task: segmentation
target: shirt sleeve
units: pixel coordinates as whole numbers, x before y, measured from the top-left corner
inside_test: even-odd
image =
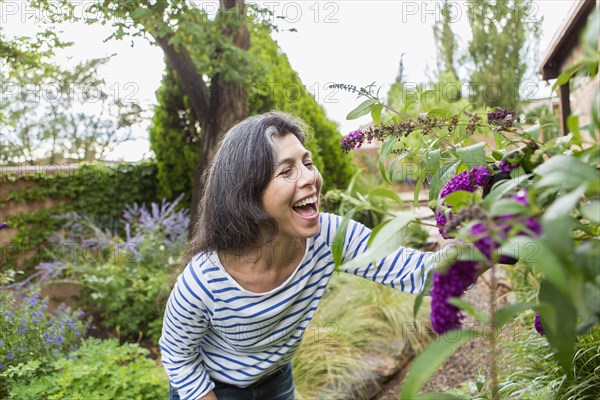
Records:
[[[424,252],[404,247],[400,248],[375,263],[357,267],[350,270],[342,268],[343,272],[349,273],[407,292],[414,294],[422,292],[427,274],[436,264],[436,252]],[[364,253],[367,249],[367,244],[372,231],[360,223],[351,220],[348,225],[342,252],[342,261],[346,262]],[[329,232],[334,232],[341,222],[341,217],[334,215],[329,215],[329,222],[334,227],[328,227]],[[334,234],[331,234],[331,242]]]
[[[159,341],[162,363],[169,377],[171,386],[177,390],[181,400],[195,400],[208,394],[215,387],[204,367],[200,351],[201,339],[207,330],[212,312],[209,308],[212,304],[212,297],[199,278],[191,263],[179,277],[170,295],[166,306],[161,337]]]

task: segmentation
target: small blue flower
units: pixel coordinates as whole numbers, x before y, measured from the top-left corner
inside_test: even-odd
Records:
[[[4,341],[0,341],[0,346],[3,346],[4,345]]]
[[[0,370],[4,369],[5,367],[5,365],[4,364],[0,364]]]
[[[9,353],[6,357],[7,359],[11,359],[15,356],[14,355],[13,353]]]

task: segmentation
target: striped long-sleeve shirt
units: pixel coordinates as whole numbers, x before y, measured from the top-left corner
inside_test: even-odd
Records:
[[[321,213],[320,218],[320,232],[308,240],[304,257],[289,278],[277,288],[265,293],[255,293],[244,289],[225,272],[215,252],[197,254],[178,278],[167,303],[160,345],[163,363],[171,382],[183,400],[199,399],[215,387],[210,378],[241,387],[247,387],[291,360],[316,310],[335,268],[331,249],[335,233],[342,219],[336,215]],[[427,271],[434,266],[434,253],[427,253],[405,248],[401,248],[376,263],[345,271],[410,293],[421,292]],[[344,241],[343,260],[347,261],[363,253],[367,248],[370,230],[361,224],[351,221]]]

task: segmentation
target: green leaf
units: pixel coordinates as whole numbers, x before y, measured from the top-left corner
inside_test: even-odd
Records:
[[[530,208],[518,202],[511,199],[501,199],[492,204],[490,212],[493,217],[505,215],[515,215],[526,214]]]
[[[600,288],[597,284],[590,282],[586,282],[583,287],[583,298],[586,309],[589,315],[594,315],[600,316]]]
[[[460,208],[468,205],[473,203],[476,197],[476,194],[466,191],[461,190],[451,193],[444,197],[444,203],[454,208]]]
[[[439,366],[463,344],[475,337],[480,335],[479,333],[471,330],[462,329],[447,333],[439,338],[416,357],[412,363],[404,380],[399,399],[416,399],[418,393],[422,387],[437,370]]]
[[[591,111],[593,125],[594,125],[595,129],[600,129],[600,90],[597,90],[592,102],[592,106]]]
[[[496,150],[493,150],[492,152],[492,156],[496,161],[500,161],[504,156],[503,153],[500,152]]]
[[[485,142],[481,142],[467,147],[465,147],[456,149],[457,156],[462,162],[470,168],[477,166],[486,165],[485,146]]]
[[[485,198],[482,203],[482,206],[487,209],[490,209],[493,204],[505,194],[512,190],[518,186],[524,181],[528,179],[532,174],[527,174],[513,179],[500,181],[495,184],[489,194]]]
[[[528,303],[522,302],[520,303],[510,304],[499,309],[494,312],[493,317],[493,325],[495,329],[499,329],[507,323],[526,310],[531,309],[538,305],[535,303]]]
[[[380,172],[382,176],[386,182],[391,184],[391,178],[389,178],[386,171],[385,164],[387,158],[391,152],[394,146],[397,142],[397,139],[394,135],[384,142],[382,146],[379,154],[378,165]]]
[[[342,265],[343,251],[348,225],[354,214],[354,209],[345,215],[336,232],[333,241],[331,250],[335,265],[338,266]]]
[[[343,264],[341,268],[350,270],[357,267],[366,265],[379,260],[401,247],[403,242],[404,236],[402,232],[406,227],[414,218],[413,216],[404,215],[392,219],[386,222],[384,226],[379,230],[374,230],[369,239],[370,244],[365,252],[359,256]]]
[[[431,289],[432,285],[432,281],[434,269],[429,269],[422,291],[417,295],[413,307],[413,320],[416,325],[416,319],[417,315],[422,303],[424,296],[428,295]]]
[[[441,158],[441,154],[439,149],[436,150],[428,152],[426,158],[427,169],[427,173],[431,175],[432,177],[436,173],[439,167]]]
[[[523,132],[527,134],[527,136],[532,140],[537,140],[539,136],[540,126],[539,124],[536,124],[528,128]]]
[[[585,184],[576,189],[562,196],[552,203],[548,208],[543,216],[543,220],[548,220],[557,219],[569,215],[579,202],[582,196],[585,191]]]
[[[416,400],[463,400],[463,398],[449,393],[445,393],[427,392],[429,393],[424,393],[419,395],[414,399]]]
[[[433,109],[428,112],[427,115],[436,116],[440,116],[449,119],[452,117],[452,112],[446,109],[440,109],[442,108],[438,109]]]
[[[553,349],[561,366],[565,373],[570,373],[572,363],[575,351],[577,311],[571,303],[570,299],[547,280],[542,280],[540,284],[539,297],[542,302],[552,307],[554,311],[554,318],[549,319],[543,309],[539,311],[544,333]]]
[[[379,103],[375,104],[371,107],[371,115],[373,122],[375,125],[379,125],[381,122],[381,117],[383,106],[382,104]]]
[[[389,189],[381,188],[376,188],[369,192],[369,197],[382,197],[390,199],[396,202],[399,206],[403,206],[403,201],[399,195],[396,192]]]
[[[430,200],[437,199],[441,190],[443,185],[452,177],[456,174],[457,167],[460,162],[459,160],[452,160],[443,165],[438,169],[436,173],[432,178],[430,184],[429,192],[429,196]]]
[[[378,99],[367,99],[359,105],[347,115],[346,119],[351,120],[356,119],[369,113],[371,109],[372,106],[378,103]]]
[[[451,297],[448,302],[453,305],[460,308],[479,321],[484,324],[488,324],[488,315],[484,312],[478,310],[471,304],[467,301],[459,297]]]
[[[568,189],[573,189],[587,183],[598,179],[598,173],[596,169],[571,156],[557,155],[539,166],[536,172],[542,177],[537,183],[535,187],[556,186]]]
[[[570,293],[569,280],[565,270],[551,249],[546,246],[546,244],[539,239],[521,236],[510,238],[501,248],[501,254],[523,261],[528,265],[544,273],[547,279],[568,296]]]
[[[559,75],[557,79],[552,88],[553,91],[557,89],[558,87],[563,85],[567,83],[576,72],[581,68],[583,64],[581,62],[577,62],[577,63],[568,68],[562,73]]]
[[[567,125],[569,132],[573,134],[573,138],[572,143],[577,145],[580,146],[582,145],[582,140],[579,123],[579,116],[577,115],[570,115],[567,119]]]
[[[561,216],[549,219],[545,216],[542,217],[542,240],[548,247],[553,249],[554,253],[566,267],[570,267],[573,263],[573,251],[575,247],[574,241],[572,237],[571,232],[577,225],[575,220],[567,213],[566,213]]]
[[[390,164],[387,170],[388,182],[388,183],[392,184],[393,182],[393,175],[397,164],[410,154],[411,153],[405,152],[404,152],[394,159]]]
[[[581,208],[581,214],[587,219],[591,222],[596,224],[600,223],[600,199],[591,199],[583,204]]]
[[[415,188],[413,194],[413,206],[418,208],[419,204],[419,195],[421,190],[427,174],[425,170],[419,177],[415,185]]]

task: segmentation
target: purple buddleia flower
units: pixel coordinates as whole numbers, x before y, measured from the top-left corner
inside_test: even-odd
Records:
[[[512,196],[512,200],[516,201],[526,206],[530,205],[529,204],[527,196],[527,191],[524,189],[522,189],[520,190]]]
[[[365,140],[365,135],[361,130],[357,130],[348,134],[348,135],[341,139],[342,143],[342,152],[348,152],[352,150],[361,148],[362,145]]]
[[[431,297],[431,312],[430,316],[433,330],[440,335],[452,330],[460,328],[464,317],[460,309],[447,301],[453,297],[460,297],[468,287],[469,287],[475,282],[478,268],[478,263],[471,261],[456,261],[445,274],[438,271],[433,272],[433,287],[430,293]]]
[[[525,221],[525,225],[530,231],[534,233],[534,235],[538,237],[541,236],[542,231],[542,227],[539,221],[532,217],[527,217]],[[521,234],[525,234],[523,231]]]
[[[447,222],[447,218],[446,217],[442,211],[438,210],[435,214],[436,223],[439,229],[440,234],[444,235],[443,227],[445,226]]]
[[[534,325],[535,329],[539,334],[543,336],[544,334],[544,330],[541,321],[539,313],[536,313],[534,320]]]
[[[0,224],[0,230],[4,229],[9,228],[9,224],[6,222],[4,222]]]
[[[455,176],[445,185],[440,194],[440,198],[444,198],[448,195],[457,191],[463,191],[474,192],[476,188],[471,179],[467,171],[466,170]]]
[[[500,110],[493,111],[488,113],[488,122],[491,123],[495,121],[503,121],[508,117],[512,117],[517,113],[514,111],[504,109]]]
[[[491,259],[493,253],[498,246],[494,241],[487,233],[487,227],[482,223],[477,223],[471,227],[471,233],[477,236],[481,236],[475,243],[475,247],[485,255],[489,259]]]
[[[518,164],[514,164],[506,160],[501,160],[498,166],[499,171],[504,172],[510,172],[514,169],[518,167]]]
[[[491,174],[489,170],[486,166],[476,166],[470,170],[469,175],[474,182],[478,186],[485,186],[488,182],[490,178]]]

